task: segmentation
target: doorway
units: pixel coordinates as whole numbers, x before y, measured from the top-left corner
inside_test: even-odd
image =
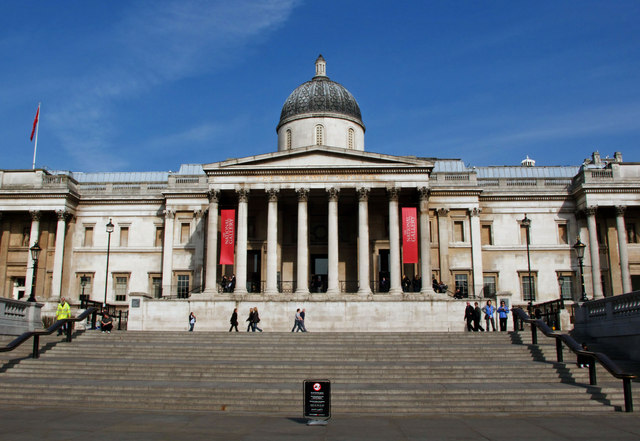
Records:
[[[311,256],[311,270],[312,274],[310,291],[316,293],[326,292],[328,280],[328,258],[326,254],[315,254]]]
[[[247,250],[247,291],[252,293],[256,293],[261,292],[261,250]]]

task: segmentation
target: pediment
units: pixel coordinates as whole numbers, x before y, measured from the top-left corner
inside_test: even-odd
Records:
[[[258,170],[291,169],[312,168],[317,169],[326,168],[330,169],[343,168],[365,168],[369,169],[374,168],[382,169],[391,168],[433,168],[433,163],[427,160],[406,156],[397,156],[327,147],[321,146],[314,146],[287,151],[234,159],[203,165],[204,171],[241,170],[253,169]]]

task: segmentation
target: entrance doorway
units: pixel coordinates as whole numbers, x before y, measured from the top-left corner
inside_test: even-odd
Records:
[[[261,292],[261,250],[247,250],[247,284],[246,282],[248,292],[256,293]]]
[[[311,270],[312,274],[310,291],[317,293],[326,292],[328,280],[328,258],[326,254],[315,254],[311,256]]]
[[[378,256],[378,280],[374,284],[379,292],[388,292],[390,287],[390,274],[389,257],[390,249],[379,249]]]

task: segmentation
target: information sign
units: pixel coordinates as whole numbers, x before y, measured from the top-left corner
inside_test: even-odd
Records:
[[[304,417],[313,420],[327,420],[330,418],[331,402],[331,384],[329,380],[306,380],[303,382],[304,400]]]

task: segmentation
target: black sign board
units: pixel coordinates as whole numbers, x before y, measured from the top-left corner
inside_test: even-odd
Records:
[[[331,400],[331,384],[329,380],[306,380],[303,382],[304,398],[304,417],[315,420],[327,420],[330,418]]]

